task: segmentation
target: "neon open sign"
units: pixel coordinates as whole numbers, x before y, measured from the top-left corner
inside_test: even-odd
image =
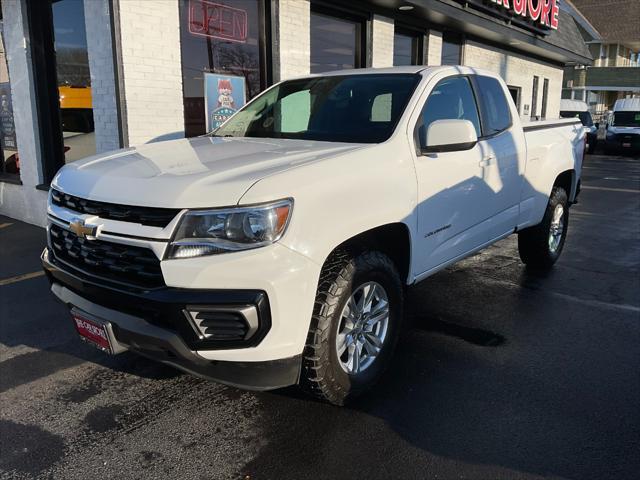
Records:
[[[559,9],[558,0],[488,0],[489,3],[495,4],[509,10],[515,14],[532,20],[539,23],[541,26],[557,30],[558,28],[558,19]]]
[[[210,2],[205,0],[190,0],[189,5],[189,20],[188,27],[191,34],[228,41],[244,43],[247,39],[248,24],[247,17],[247,12],[244,10]]]

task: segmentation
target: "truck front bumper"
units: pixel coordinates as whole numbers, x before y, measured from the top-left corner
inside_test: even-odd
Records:
[[[91,278],[62,264],[45,249],[42,255],[42,263],[46,274],[51,283],[51,290],[58,299],[70,308],[75,308],[109,322],[119,351],[130,350],[147,357],[195,375],[230,385],[253,390],[266,390],[288,386],[298,382],[301,363],[301,350],[292,355],[274,359],[253,361],[264,339],[269,336],[272,328],[271,311],[267,293],[260,290],[230,289],[191,289],[168,287],[152,290],[133,290],[96,282]],[[214,308],[224,307],[225,311],[236,308],[251,306],[256,310],[258,322],[252,336],[245,342],[222,343],[218,344],[199,340],[196,331],[186,317],[186,309],[190,305],[204,305]],[[222,360],[213,358],[216,353],[235,352],[239,360]]]

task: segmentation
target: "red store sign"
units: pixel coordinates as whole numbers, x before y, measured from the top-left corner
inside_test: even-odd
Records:
[[[495,4],[509,10],[513,13],[537,22],[542,26],[556,30],[558,29],[558,19],[559,9],[558,0],[488,0],[490,3]]]
[[[247,39],[248,27],[247,12],[244,10],[223,5],[204,0],[190,0],[189,5],[189,18],[188,27],[191,34],[228,41],[244,43]]]

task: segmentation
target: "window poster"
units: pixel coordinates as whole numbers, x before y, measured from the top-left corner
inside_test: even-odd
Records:
[[[209,132],[217,128],[245,104],[246,100],[245,87],[245,78],[241,76],[224,75],[204,72],[205,92],[205,101],[206,131]]]
[[[11,98],[10,83],[0,83],[0,131],[2,148],[5,150],[17,150],[16,136],[15,131]]]

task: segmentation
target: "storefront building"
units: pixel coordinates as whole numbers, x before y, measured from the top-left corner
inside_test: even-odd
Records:
[[[214,128],[247,101],[278,80],[331,70],[413,64],[422,65],[460,64],[487,69],[501,74],[507,83],[523,120],[558,117],[564,66],[591,64],[591,57],[572,17],[562,10],[561,0],[322,0],[1,0],[0,85],[1,162],[0,167],[0,213],[43,226],[48,185],[60,166],[90,155],[148,142],[200,135]]]

